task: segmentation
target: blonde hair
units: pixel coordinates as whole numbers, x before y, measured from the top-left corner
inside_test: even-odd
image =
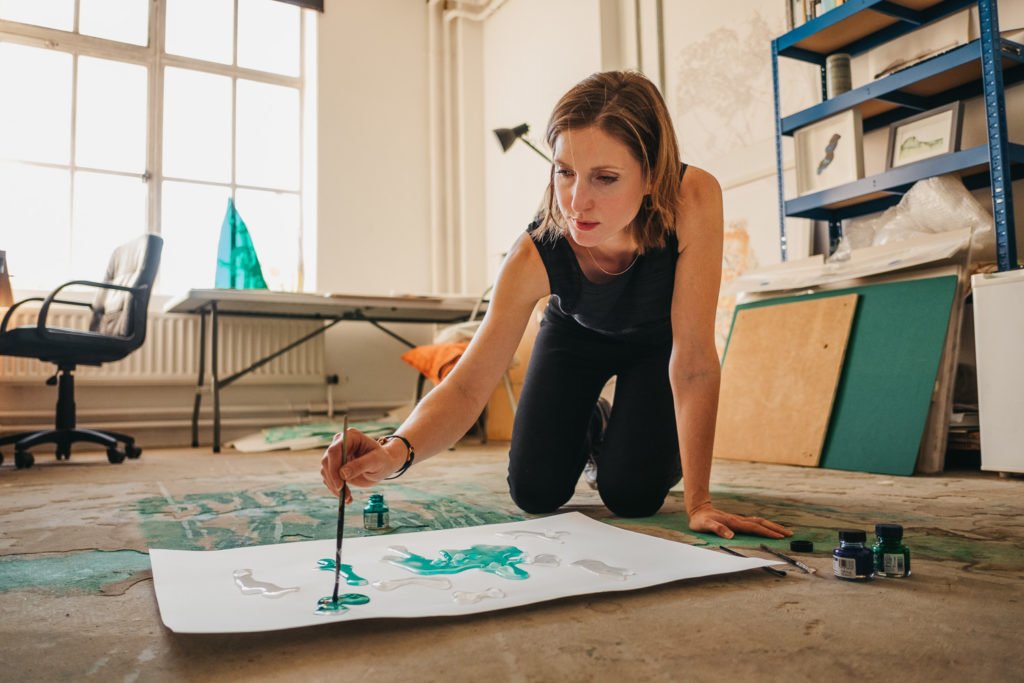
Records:
[[[663,98],[653,83],[642,74],[632,71],[610,71],[593,74],[569,90],[557,103],[548,122],[546,138],[551,150],[564,131],[596,125],[604,132],[622,142],[642,166],[644,180],[649,183],[650,194],[645,196],[637,215],[628,228],[642,253],[648,249],[665,246],[665,235],[675,227],[681,172],[679,152],[673,125]],[[567,232],[565,221],[556,201],[554,187],[554,169],[552,165],[536,237],[552,239]]]

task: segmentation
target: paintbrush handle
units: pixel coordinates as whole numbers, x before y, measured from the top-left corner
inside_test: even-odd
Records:
[[[804,563],[781,552],[771,548],[765,544],[761,544],[760,547],[763,551],[767,552],[793,565],[800,569],[805,573],[812,574],[816,573],[816,569],[810,567]]]
[[[345,482],[339,492],[339,502],[336,541],[335,570],[335,578],[332,599],[333,603],[337,603],[338,599],[340,580],[341,554],[344,534],[345,506],[347,487],[347,482]],[[343,422],[343,428],[341,462],[342,468],[347,462],[347,443],[348,417],[346,413]]]

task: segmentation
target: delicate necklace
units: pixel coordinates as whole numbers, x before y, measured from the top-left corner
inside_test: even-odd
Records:
[[[637,261],[639,256],[639,251],[635,256],[632,262],[624,269],[618,272],[610,272],[602,268],[592,253],[591,249],[589,247],[585,247],[589,256],[596,267],[603,273],[610,276],[620,276],[626,273],[634,266]]]

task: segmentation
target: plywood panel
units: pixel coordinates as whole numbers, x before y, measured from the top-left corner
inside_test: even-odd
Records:
[[[945,343],[958,279],[955,274],[931,277],[842,288],[794,297],[785,297],[744,304],[741,309],[778,305],[785,302],[859,294],[857,310],[820,465],[827,468],[898,475],[913,475],[924,433]]]
[[[795,302],[738,310],[724,359],[714,453],[715,457],[808,466],[818,466],[857,304],[857,294]]]

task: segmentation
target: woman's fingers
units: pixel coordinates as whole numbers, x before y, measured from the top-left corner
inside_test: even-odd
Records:
[[[729,525],[735,530],[755,535],[778,539],[783,538],[785,534],[770,527],[752,518],[737,518]]]
[[[338,495],[344,485],[347,478],[341,472],[343,464],[342,459],[351,464],[361,458],[365,453],[373,451],[377,446],[376,442],[355,429],[351,428],[345,433],[336,433],[321,459],[321,474],[325,484],[333,495]]]
[[[337,495],[343,483],[341,475],[339,471],[341,466],[341,460],[342,440],[336,435],[330,446],[326,450],[321,459],[321,474],[327,487],[333,495]]]
[[[792,531],[777,523],[758,517],[749,517],[732,514],[712,508],[694,514],[696,525],[694,529],[713,533],[724,538],[732,538],[735,532],[760,536],[777,539],[792,535]]]
[[[394,468],[386,453],[377,442],[353,428],[349,428],[346,438],[337,433],[321,459],[321,476],[325,485],[333,495],[338,495],[341,490],[346,490],[346,501],[351,501],[351,493],[346,485],[364,487],[374,485],[392,472]],[[346,456],[342,463],[342,448],[344,442]]]

